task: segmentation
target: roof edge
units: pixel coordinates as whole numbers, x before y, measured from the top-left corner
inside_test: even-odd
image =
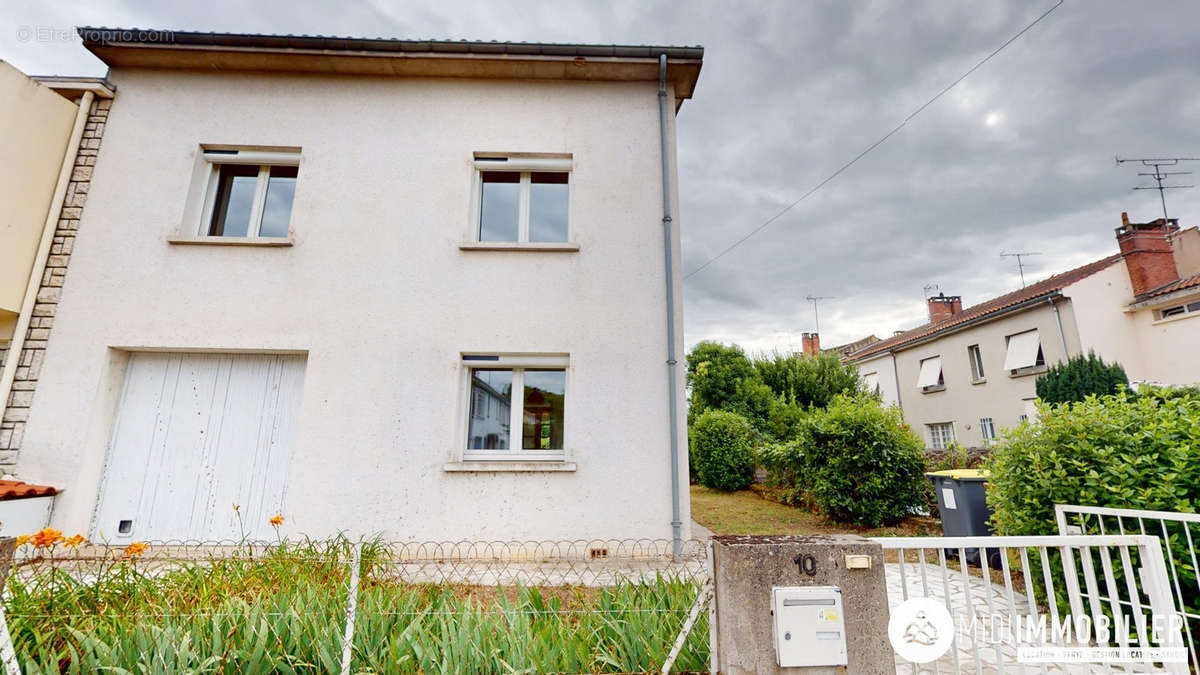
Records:
[[[109,66],[201,70],[238,70],[387,75],[417,77],[453,77],[622,81],[658,81],[658,58],[665,53],[668,59],[668,79],[675,87],[677,100],[692,97],[703,59],[703,46],[612,45],[432,40],[226,33],[84,26],[76,29],[85,47]]]
[[[936,324],[927,323],[866,347],[847,356],[847,360],[855,362],[880,354],[904,350],[956,332],[963,328],[988,322],[1029,307],[1050,298],[1061,297],[1064,288],[1090,277],[1120,262],[1122,258],[1120,252],[1051,276],[1024,288],[994,297],[972,306]],[[1008,302],[989,310],[979,309],[986,305],[1000,301],[1009,298]],[[979,311],[978,315],[967,318],[958,318]],[[1030,294],[1022,299],[1022,294]]]

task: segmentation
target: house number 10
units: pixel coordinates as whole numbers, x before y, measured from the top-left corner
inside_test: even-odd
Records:
[[[799,572],[800,572],[808,576],[815,576],[817,567],[816,559],[810,554],[801,554],[796,557],[793,562],[797,565]]]

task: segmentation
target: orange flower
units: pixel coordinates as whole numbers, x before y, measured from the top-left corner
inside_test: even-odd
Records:
[[[51,547],[63,539],[61,531],[47,527],[36,533],[31,537],[31,541],[35,547],[42,548],[46,548]]]
[[[133,542],[124,549],[124,553],[127,557],[142,556],[148,548],[147,544],[143,542]]]
[[[77,547],[87,543],[87,541],[81,534],[77,534],[65,540],[64,545],[70,548],[77,548]]]
[[[280,514],[281,515],[276,515],[269,519],[269,523],[273,526],[278,527],[284,522],[284,517]]]
[[[21,535],[16,538],[15,547],[19,548],[29,543],[31,539],[31,535]]]

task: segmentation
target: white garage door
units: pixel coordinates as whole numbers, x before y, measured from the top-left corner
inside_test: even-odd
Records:
[[[244,535],[251,539],[274,538],[268,520],[281,509],[296,432],[305,365],[304,357],[291,355],[136,353],[131,355],[105,470],[92,536],[98,541],[171,540],[239,540]]]

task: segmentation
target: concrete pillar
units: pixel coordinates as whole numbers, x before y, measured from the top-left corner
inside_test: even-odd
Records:
[[[888,606],[882,546],[857,535],[772,536],[722,535],[713,538],[718,667],[719,672],[730,675],[746,673],[847,673],[861,674],[895,673],[895,657],[888,638]],[[831,668],[778,668],[774,646],[770,596],[772,586],[837,586],[841,588],[847,645],[847,666]],[[861,567],[869,559],[869,567]]]

